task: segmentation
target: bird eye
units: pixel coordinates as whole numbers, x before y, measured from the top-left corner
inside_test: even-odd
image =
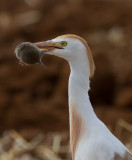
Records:
[[[61,44],[62,46],[66,46],[67,44],[67,42],[66,41],[62,41]]]

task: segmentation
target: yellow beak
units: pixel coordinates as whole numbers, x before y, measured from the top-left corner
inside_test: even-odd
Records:
[[[49,49],[47,48],[55,49],[53,48],[63,49],[62,45],[60,45],[62,44],[58,42],[54,42],[50,40],[49,41],[45,41],[39,42],[34,43],[34,46],[35,44],[38,48],[43,49]]]

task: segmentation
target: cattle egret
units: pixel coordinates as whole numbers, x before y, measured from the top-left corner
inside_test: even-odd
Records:
[[[89,78],[93,76],[95,68],[94,62],[89,48],[85,40],[79,36],[73,35],[63,35],[51,40],[43,42],[38,42],[34,44],[41,49],[51,47],[51,50],[49,50],[44,54],[54,55],[63,58],[68,61],[71,71],[69,79],[68,92],[69,97],[70,131],[70,143],[72,155],[72,160],[132,160],[132,155],[124,145],[110,132],[103,122],[99,120],[94,111],[89,99],[88,92],[90,88],[90,82]]]

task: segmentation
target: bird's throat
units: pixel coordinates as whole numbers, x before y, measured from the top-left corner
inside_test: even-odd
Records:
[[[70,64],[71,72],[69,80],[69,90],[68,88],[69,96],[69,101],[70,127],[70,141],[72,154],[73,160],[75,160],[76,151],[79,144],[79,143],[86,132],[90,129],[91,123],[92,120],[93,122],[93,117],[95,117],[95,114],[91,105],[88,94],[89,86],[89,76],[88,63],[85,63],[85,62],[79,66],[78,67],[78,63],[72,63]]]

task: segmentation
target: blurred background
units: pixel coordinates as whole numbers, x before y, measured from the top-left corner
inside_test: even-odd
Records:
[[[19,65],[19,61],[15,58],[14,51],[15,47],[20,43],[24,41],[36,42],[51,39],[63,34],[76,34],[86,39],[91,49],[96,67],[95,75],[91,80],[90,98],[95,111],[98,116],[122,142],[127,143],[131,141],[132,125],[132,51],[132,2],[128,0],[59,0],[1,0],[0,5],[0,131],[1,139],[9,134],[12,129],[18,134],[28,140],[30,140],[41,133],[46,134],[54,132],[61,134],[62,133],[68,135],[69,131],[68,101],[67,88],[70,70],[67,62],[59,58],[52,56],[44,56],[43,61],[49,69],[45,70],[39,65],[23,66]]]

